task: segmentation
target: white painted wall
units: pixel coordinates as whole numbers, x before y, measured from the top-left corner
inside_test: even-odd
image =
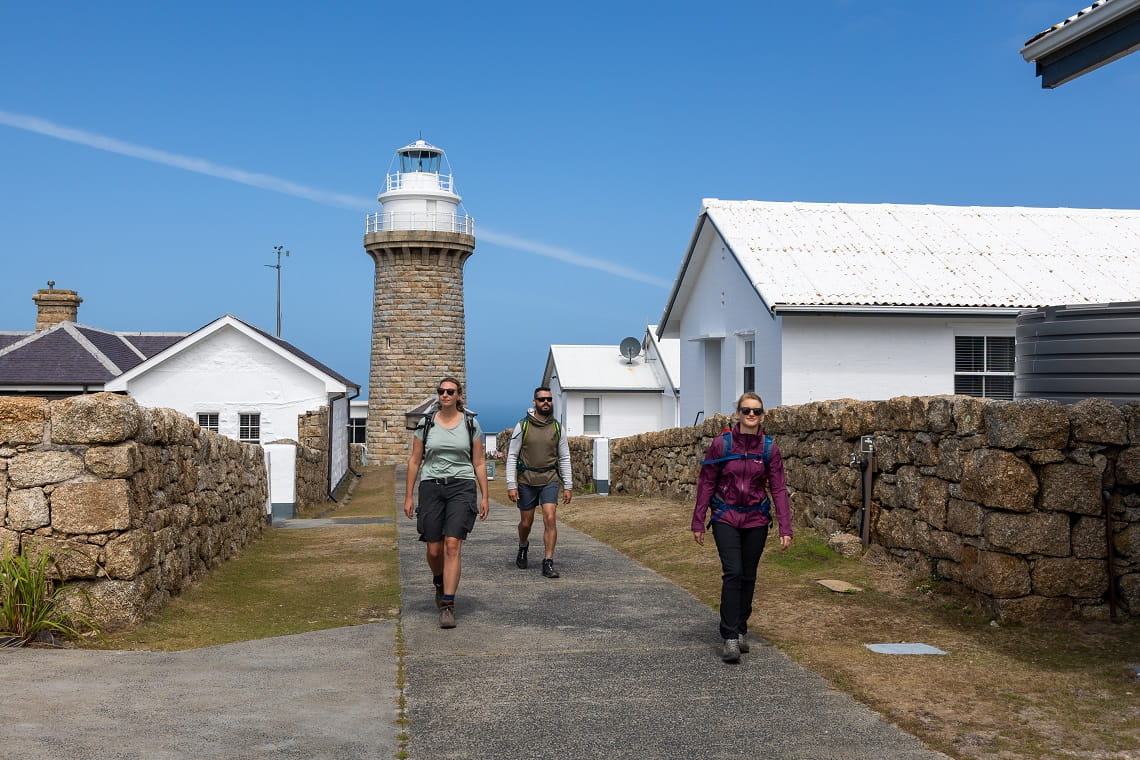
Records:
[[[795,404],[838,398],[880,400],[903,395],[936,395],[954,393],[954,335],[1013,335],[1016,320],[952,320],[904,316],[788,315],[783,318],[783,382],[786,389],[782,403]]]
[[[348,432],[347,428],[349,409],[347,398],[341,398],[332,402],[331,407],[330,436],[330,489],[335,489],[342,479],[347,474],[349,465],[348,456]]]
[[[698,412],[703,412],[702,419],[717,413],[729,413],[743,389],[742,358],[742,335],[755,335],[757,362],[757,391],[769,406],[779,405],[781,395],[781,375],[778,371],[780,352],[780,321],[769,313],[726,246],[717,234],[702,234],[686,275],[693,281],[679,318],[681,346],[681,396],[680,425],[692,425]]]
[[[126,390],[141,406],[172,408],[196,420],[199,412],[215,412],[219,414],[219,433],[238,439],[239,414],[255,412],[261,414],[261,442],[287,438],[297,440],[297,415],[327,403],[328,397],[324,383],[272,351],[250,340],[233,328],[224,327],[128,383]]]
[[[291,505],[295,504],[296,454],[296,446],[292,444],[266,444],[264,447],[269,467],[271,503]]]
[[[612,438],[628,436],[670,427],[673,422],[663,420],[661,392],[593,392],[573,390],[565,394],[565,415],[559,417],[567,436],[584,436],[584,398],[597,397],[601,399],[600,437]]]

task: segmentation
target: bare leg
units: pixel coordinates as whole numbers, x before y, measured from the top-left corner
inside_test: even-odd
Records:
[[[448,595],[455,595],[461,577],[461,552],[463,541],[457,538],[446,536],[443,543],[442,572],[444,577],[443,594]]]
[[[528,510],[520,510],[520,521],[518,526],[519,542],[520,546],[526,545],[532,528],[535,514],[535,510],[532,509]]]
[[[557,505],[553,503],[542,504],[544,530],[543,534],[545,549],[544,557],[547,559],[552,559],[557,539],[557,526],[556,511]]]

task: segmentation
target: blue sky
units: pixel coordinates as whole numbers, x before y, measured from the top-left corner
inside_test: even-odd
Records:
[[[1050,92],[1017,53],[1030,36],[1078,10],[1086,0],[960,0],[956,2],[821,0],[811,3],[577,3],[551,8],[529,3],[233,3],[0,3],[0,329],[32,329],[32,293],[49,279],[82,295],[80,322],[113,330],[189,331],[228,312],[273,331],[276,311],[273,245],[285,245],[283,337],[366,386],[373,269],[362,247],[363,227],[396,149],[420,136],[446,149],[467,211],[476,219],[477,250],[466,266],[469,401],[490,431],[506,427],[525,409],[551,343],[616,343],[659,318],[704,197],[732,199],[1140,208],[1140,155],[1134,138],[1140,119],[1140,54],[1126,58]]]

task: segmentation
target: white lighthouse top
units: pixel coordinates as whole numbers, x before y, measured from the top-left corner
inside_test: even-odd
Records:
[[[455,191],[451,169],[444,150],[423,140],[419,139],[397,150],[388,171],[385,189],[377,196],[383,208],[381,213],[369,215],[367,222],[367,233],[401,230],[419,230],[453,232],[473,235],[473,220],[461,211],[461,198]]]

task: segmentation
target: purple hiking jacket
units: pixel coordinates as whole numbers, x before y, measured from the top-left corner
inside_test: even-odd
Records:
[[[695,532],[704,532],[707,514],[714,494],[727,504],[746,507],[758,505],[767,497],[766,486],[771,493],[774,511],[781,536],[793,536],[793,531],[782,457],[778,447],[774,442],[770,445],[767,467],[762,459],[742,459],[701,466],[698,481],[691,528]],[[727,509],[720,515],[719,522],[739,528],[757,527],[769,524],[770,520],[759,510],[743,512]],[[762,428],[757,435],[742,434],[738,424],[731,431],[733,453],[763,454],[764,432]],[[710,444],[705,457],[705,461],[722,458],[724,445],[723,435],[717,435]]]

